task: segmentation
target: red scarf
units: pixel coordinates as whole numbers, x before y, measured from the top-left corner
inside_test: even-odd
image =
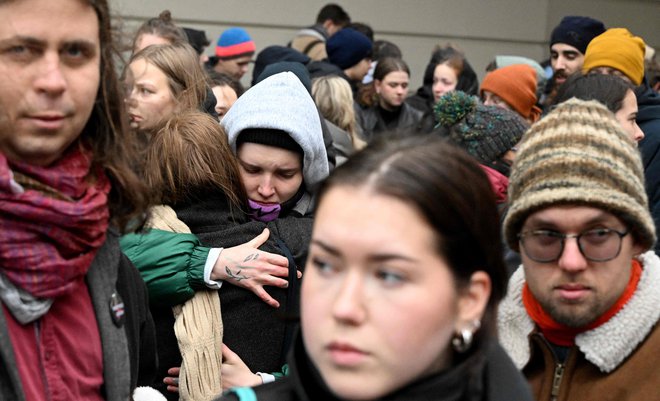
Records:
[[[581,328],[571,328],[557,322],[546,312],[543,309],[529,289],[526,283],[523,287],[522,294],[523,303],[528,314],[537,325],[545,337],[552,343],[561,346],[573,346],[575,338],[578,334],[595,328],[605,323],[623,308],[635,292],[642,273],[641,263],[633,258],[630,278],[626,288],[620,297],[610,309],[589,325]]]
[[[507,193],[508,189],[509,181],[508,177],[507,177],[496,170],[480,163],[481,168],[483,169],[487,176],[491,185],[494,194],[498,205],[507,202]]]
[[[95,173],[95,182],[90,183],[91,153],[74,146],[59,160],[49,167],[41,167],[19,162],[10,162],[0,152],[0,237],[0,265],[3,273],[16,286],[39,298],[54,298],[73,289],[78,279],[86,274],[98,250],[104,242],[109,219],[109,211],[107,205],[110,182],[102,171]]]

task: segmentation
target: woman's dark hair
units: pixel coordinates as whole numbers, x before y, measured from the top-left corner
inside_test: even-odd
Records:
[[[495,328],[496,306],[505,294],[508,277],[502,254],[499,219],[492,188],[482,168],[464,151],[444,139],[426,135],[420,136],[413,135],[401,138],[379,138],[363,150],[355,154],[344,164],[336,168],[319,189],[317,201],[320,207],[326,194],[334,187],[344,186],[360,188],[365,187],[377,194],[394,197],[415,208],[436,234],[437,253],[445,260],[455,279],[459,291],[467,285],[473,273],[484,270],[492,280],[492,292],[482,322],[483,332],[488,336],[493,335]]]
[[[373,44],[374,38],[374,32],[370,25],[366,24],[367,23],[356,22],[352,22],[348,24],[348,27],[353,29],[365,35]]]
[[[456,90],[460,90],[472,95],[477,95],[479,85],[477,76],[465,57],[464,52],[452,44],[448,44],[444,46],[439,46],[435,48],[431,56],[431,60],[427,66],[424,74],[423,81],[424,86],[432,87],[433,81],[433,75],[438,64],[446,64],[456,71],[458,79]]]
[[[351,23],[350,18],[346,11],[340,6],[334,3],[330,3],[321,8],[317,16],[316,23],[319,24],[323,24],[327,20],[331,20],[335,24],[344,27]]]
[[[237,97],[240,97],[245,91],[245,90],[240,82],[234,78],[226,74],[218,72],[214,70],[206,70],[210,83],[210,87],[219,86],[227,86],[231,88],[235,92]]]
[[[387,58],[382,58],[378,61],[374,70],[373,79],[375,80],[382,81],[388,73],[396,71],[405,71],[410,77],[410,72],[406,63],[401,58],[385,57]],[[356,100],[359,105],[365,108],[371,107],[378,104],[379,98],[373,81],[359,87]]]
[[[100,84],[92,113],[81,135],[81,140],[92,148],[94,164],[104,170],[113,185],[109,197],[109,206],[113,224],[122,231],[126,231],[129,224],[133,229],[141,226],[146,216],[146,211],[151,202],[147,188],[134,171],[134,167],[138,158],[137,154],[138,142],[128,128],[124,96],[115,65],[115,60],[120,60],[120,54],[111,24],[111,17],[107,0],[89,0],[89,4],[95,11],[99,20],[100,60]]]
[[[389,73],[397,71],[401,71],[406,72],[410,77],[410,73],[408,65],[401,59],[388,57],[380,60],[377,64],[372,79],[382,81]]]
[[[423,85],[417,89],[416,94],[405,101],[412,106],[421,110],[425,110],[428,119],[424,119],[419,128],[422,132],[430,132],[433,128],[431,115],[433,106],[435,101],[432,88],[435,70],[438,64],[446,63],[451,67],[455,69],[460,68],[461,72],[457,74],[457,84],[455,90],[462,91],[471,95],[477,95],[479,87],[477,75],[465,57],[462,51],[453,45],[449,44],[444,46],[436,46],[432,53],[431,58],[425,70],[423,78]]]
[[[375,40],[373,44],[372,53],[372,59],[376,61],[388,57],[403,58],[402,53],[400,49],[397,45],[392,42],[385,40]]]
[[[634,90],[633,86],[622,78],[614,75],[592,74],[584,75],[577,73],[569,77],[567,81],[561,85],[553,102],[553,106],[575,97],[581,100],[595,100],[606,106],[611,112],[615,113],[622,108],[624,99],[628,91]]]

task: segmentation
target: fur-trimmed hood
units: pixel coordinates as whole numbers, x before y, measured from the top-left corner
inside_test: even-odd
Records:
[[[577,346],[587,359],[605,373],[613,371],[630,355],[637,349],[638,345],[644,341],[660,318],[660,259],[652,250],[639,256],[643,271],[636,292],[624,307],[611,319],[595,329],[579,334],[575,340]],[[510,279],[507,296],[500,305],[498,316],[498,326],[500,341],[518,368],[522,369],[530,359],[530,349],[528,335],[533,331],[535,324],[528,315],[522,301],[522,289],[524,282],[524,271],[521,265]]]

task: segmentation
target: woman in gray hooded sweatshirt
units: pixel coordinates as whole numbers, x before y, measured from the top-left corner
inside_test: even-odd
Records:
[[[228,246],[244,242],[267,227],[270,231],[270,239],[259,249],[286,256],[289,260],[288,288],[268,287],[269,294],[280,303],[275,310],[248,291],[236,286],[222,286],[219,291],[222,309],[224,331],[223,364],[244,363],[253,372],[278,372],[284,363],[298,314],[299,278],[296,271],[303,270],[312,229],[313,192],[318,183],[327,177],[329,170],[319,115],[313,100],[299,79],[292,72],[282,72],[265,79],[246,91],[234,104],[222,120],[231,147],[237,157],[241,176],[249,201],[249,220],[235,225],[213,225],[214,219],[228,212],[212,193],[201,194],[195,201],[173,206],[178,216],[206,246]],[[248,379],[269,381],[274,379],[270,374],[260,373]],[[223,367],[223,377],[232,380]],[[251,384],[241,381],[242,385]]]

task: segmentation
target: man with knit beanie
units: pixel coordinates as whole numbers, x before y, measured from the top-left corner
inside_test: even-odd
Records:
[[[487,74],[481,85],[480,93],[485,105],[490,105],[514,111],[530,123],[537,121],[542,111],[536,106],[537,98],[536,94],[537,86],[537,75],[534,68],[525,64],[515,64],[499,68]]]
[[[656,241],[655,227],[648,210],[641,160],[637,150],[609,111],[597,102],[572,99],[559,105],[526,133],[521,141],[510,179],[508,212],[504,220],[504,234],[509,247],[521,253],[522,265],[511,277],[506,299],[500,304],[498,320],[500,341],[528,380],[537,400],[658,400],[660,377],[656,359],[660,351],[660,261],[654,252],[647,252]]]
[[[224,31],[220,36],[217,43],[214,57],[210,58],[209,62],[211,67],[218,73],[223,73],[232,77],[239,81],[247,71],[249,64],[256,49],[256,45],[245,29],[238,27],[233,27]]]
[[[586,49],[591,40],[605,31],[604,24],[600,21],[589,17],[579,16],[567,16],[562,19],[560,23],[552,32],[550,41],[551,65],[553,72],[553,78],[555,89],[559,86],[564,83],[568,76],[580,71],[582,66]]]
[[[327,40],[326,49],[328,57],[326,60],[311,63],[308,67],[312,78],[327,75],[337,75],[347,80],[351,85],[354,95],[357,93],[357,86],[368,72],[371,65],[371,60],[372,42],[366,35],[351,28],[343,28]]]
[[[636,86],[635,94],[637,98],[638,108],[637,123],[645,135],[639,144],[645,173],[647,193],[650,203],[651,211],[657,230],[660,226],[660,95],[651,88],[644,76],[644,66],[645,44],[642,38],[635,36],[625,28],[612,28],[595,38],[587,48],[583,69],[583,73],[595,73],[616,75]],[[655,243],[655,251],[660,254],[660,243]]]

